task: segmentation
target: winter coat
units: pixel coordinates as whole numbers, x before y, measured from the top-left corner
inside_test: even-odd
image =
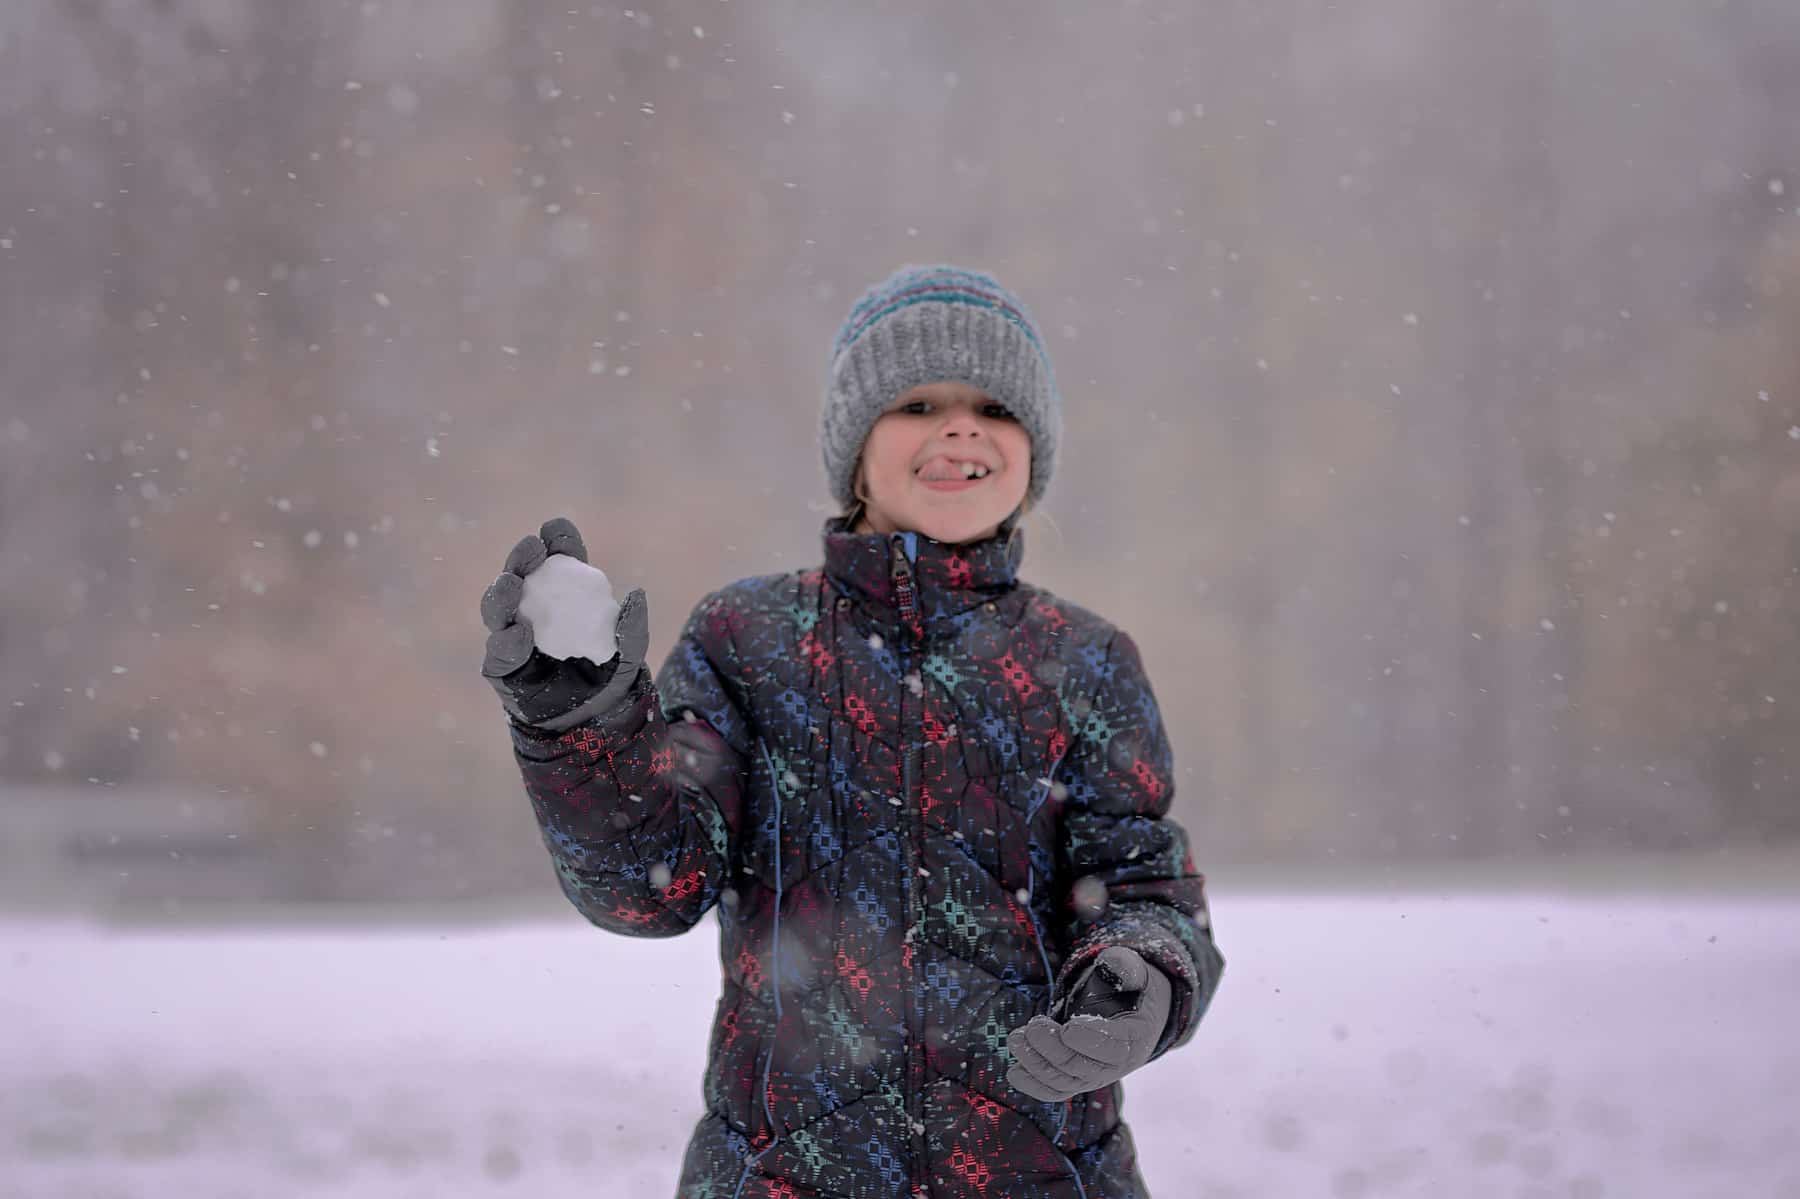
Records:
[[[1059,1103],[1037,1101],[1008,1085],[1007,1034],[1040,1012],[1054,1014],[1105,945],[1130,946],[1171,979],[1174,1003],[1155,1057],[1191,1039],[1223,971],[1185,831],[1167,816],[1174,790],[1171,749],[1135,642],[1096,614],[1016,578],[1024,534],[953,547],[916,533],[851,534],[838,516],[825,522],[823,567],[742,579],[709,594],[695,607],[654,681],[644,666],[623,708],[559,735],[508,720],[516,758],[565,896],[594,925],[631,936],[676,936],[717,907],[723,977],[702,1085],[706,1110],[687,1145],[677,1192],[682,1199],[1001,1197],[1131,1199],[1146,1195],[1128,1126],[1121,1121],[1122,1083]]]

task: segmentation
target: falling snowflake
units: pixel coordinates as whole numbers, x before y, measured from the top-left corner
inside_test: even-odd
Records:
[[[1108,889],[1105,883],[1095,876],[1089,875],[1078,879],[1071,890],[1071,903],[1078,918],[1085,920],[1096,920],[1106,909],[1109,899]]]

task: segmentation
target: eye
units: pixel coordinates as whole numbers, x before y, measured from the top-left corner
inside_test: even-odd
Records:
[[[1003,405],[996,403],[991,403],[983,406],[983,410],[986,415],[996,419],[1016,419],[1010,411]],[[916,409],[923,409],[930,406],[930,401],[924,400],[913,400],[900,405],[895,411],[906,413]]]

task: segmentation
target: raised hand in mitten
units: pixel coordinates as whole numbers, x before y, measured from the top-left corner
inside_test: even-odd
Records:
[[[1041,1101],[1055,1102],[1108,1086],[1147,1062],[1166,1026],[1173,994],[1168,978],[1135,951],[1123,946],[1108,946],[1100,952],[1092,969],[1068,999],[1066,1022],[1042,1014],[1010,1032],[1007,1043],[1013,1061],[1006,1078],[1013,1087]]]
[[[552,657],[537,645],[532,622],[519,611],[526,577],[543,566],[551,555],[562,554],[586,564],[587,552],[578,530],[567,518],[557,517],[543,523],[539,535],[523,537],[508,554],[503,571],[481,597],[481,617],[489,633],[481,672],[500,697],[504,709],[518,721],[558,733],[623,704],[648,649],[647,601],[643,589],[632,590],[620,606],[617,625],[617,654],[601,664],[582,656]]]

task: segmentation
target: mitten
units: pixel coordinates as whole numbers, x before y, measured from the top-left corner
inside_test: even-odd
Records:
[[[1011,1086],[1040,1101],[1055,1102],[1109,1086],[1148,1061],[1164,1031],[1172,1004],[1172,987],[1166,975],[1133,950],[1123,946],[1109,946],[1102,950],[1086,977],[1070,996],[1065,1022],[1040,1014],[1010,1033],[1007,1044],[1014,1063],[1006,1075]]]
[[[503,707],[516,721],[558,733],[623,705],[648,649],[647,600],[643,589],[632,590],[621,604],[617,627],[618,652],[605,663],[597,664],[584,657],[554,658],[536,648],[531,622],[518,613],[525,577],[544,563],[551,554],[567,554],[586,564],[587,550],[574,524],[562,516],[544,522],[538,535],[523,537],[508,554],[503,571],[481,597],[481,617],[489,633],[481,672],[499,696]]]

